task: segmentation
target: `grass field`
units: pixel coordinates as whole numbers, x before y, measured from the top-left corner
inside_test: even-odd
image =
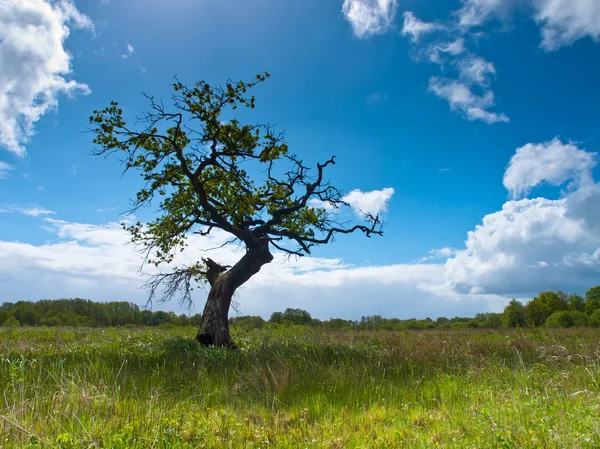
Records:
[[[233,330],[239,351],[200,348],[192,338],[195,329],[80,329],[20,328],[0,330],[0,447],[117,448],[486,448],[600,448],[600,332],[591,330],[494,332],[490,331],[372,332],[331,332],[310,328],[293,327],[246,332]]]

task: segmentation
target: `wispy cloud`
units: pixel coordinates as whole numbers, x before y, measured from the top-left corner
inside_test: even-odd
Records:
[[[501,122],[508,122],[509,118],[506,114],[493,111],[495,104],[495,97],[491,84],[496,74],[495,66],[490,62],[472,52],[467,48],[466,31],[450,21],[445,24],[421,21],[412,12],[408,11],[404,13],[404,24],[401,35],[410,37],[420,57],[439,66],[443,76],[432,76],[429,81],[429,91],[448,102],[451,110],[458,112],[467,119],[473,121],[477,120],[490,124]]]
[[[126,46],[126,52],[120,56],[123,58],[126,59],[132,56],[135,51],[135,49],[131,44],[127,43]]]
[[[53,211],[39,206],[22,207],[15,205],[8,205],[1,209],[0,208],[0,213],[16,213],[28,216],[35,217],[42,217],[57,214]]]
[[[418,19],[410,10],[403,13],[404,21],[400,35],[406,36],[410,36],[413,42],[417,42],[422,36],[444,28],[441,24],[432,22],[425,22]]]
[[[5,179],[9,176],[9,172],[13,170],[14,168],[13,166],[7,163],[3,162],[0,161],[0,179]]]
[[[113,212],[119,209],[119,207],[117,206],[108,206],[110,207],[105,207],[96,209],[95,212],[101,213],[112,212]]]

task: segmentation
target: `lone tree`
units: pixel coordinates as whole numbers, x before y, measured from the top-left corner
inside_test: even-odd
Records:
[[[191,305],[191,291],[196,284],[208,283],[210,288],[196,340],[203,345],[235,347],[229,333],[228,314],[235,291],[273,259],[272,248],[288,255],[302,256],[310,253],[313,246],[330,243],[337,234],[360,232],[368,237],[382,234],[383,224],[379,217],[365,213],[363,224],[350,225],[337,221],[335,209],[347,205],[341,191],[324,178],[324,170],[335,163],[335,156],[318,165],[312,172],[297,155],[290,153],[283,134],[275,132],[270,124],[243,124],[229,117],[239,107],[254,108],[256,99],[247,92],[270,76],[267,72],[248,82],[227,82],[225,86],[214,87],[201,80],[190,88],[177,80],[173,83],[172,108],[168,110],[162,102],[147,94],[149,108],[133,127],[128,126],[117,101],[102,110],[96,110],[90,118],[90,129],[94,133],[95,155],[120,153],[125,170],[138,169],[145,183],[132,201],[131,212],[157,201],[159,217],[145,225],[141,223],[126,227],[134,244],[142,247],[146,262],[158,265],[173,262],[176,251],[185,249],[189,233],[206,236],[216,229],[225,231],[246,248],[245,254],[232,266],[226,266],[207,258],[190,265],[154,275],[148,283],[150,301],[155,298],[166,301],[180,295],[181,303]]]

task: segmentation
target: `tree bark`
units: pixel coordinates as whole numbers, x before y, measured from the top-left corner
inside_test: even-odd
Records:
[[[229,270],[225,267],[209,259],[205,260],[208,267],[207,278],[211,286],[202,317],[201,325],[195,339],[202,345],[225,347],[235,349],[236,347],[231,338],[228,323],[228,315],[234,292],[255,274],[259,272],[262,266],[272,261],[273,257],[268,248],[268,241],[262,241],[255,246],[247,248],[246,254]]]

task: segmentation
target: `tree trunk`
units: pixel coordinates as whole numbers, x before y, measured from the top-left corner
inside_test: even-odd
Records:
[[[228,315],[233,295],[237,289],[255,274],[259,272],[263,265],[272,261],[273,257],[269,251],[267,242],[262,242],[258,245],[247,249],[246,254],[229,270],[209,259],[205,260],[208,267],[207,277],[211,286],[202,317],[201,325],[195,339],[201,344],[207,346],[211,345],[235,349],[235,345],[231,339],[228,323]]]

